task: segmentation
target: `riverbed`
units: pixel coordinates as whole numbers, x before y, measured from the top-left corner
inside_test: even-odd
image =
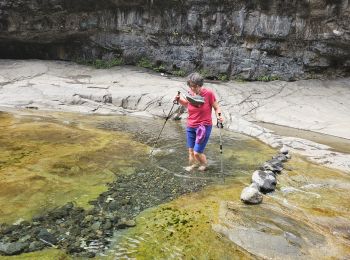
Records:
[[[9,223],[33,232],[20,235],[21,245],[35,239],[33,228],[44,228],[60,234],[59,248],[43,242],[29,247],[33,252],[20,254],[10,259],[65,259],[94,256],[105,259],[150,259],[247,259],[251,258],[294,259],[347,259],[350,255],[349,190],[350,157],[349,150],[350,80],[342,78],[328,81],[308,80],[293,82],[274,81],[270,82],[206,82],[205,86],[214,89],[225,118],[225,127],[222,131],[223,155],[219,151],[219,130],[215,128],[206,151],[209,159],[209,169],[204,173],[183,171],[188,162],[184,134],[186,112],[179,121],[168,120],[158,141],[157,137],[173,104],[172,100],[177,91],[186,92],[185,79],[130,66],[115,67],[108,70],[99,70],[69,62],[29,60],[0,60],[0,125],[2,132],[0,139],[0,194],[1,230],[7,230]],[[252,172],[278,152],[283,145],[292,155],[278,179],[276,191],[265,195],[262,204],[253,206],[244,205],[239,199],[242,189],[250,184]],[[45,221],[64,208],[79,213],[68,226],[60,220],[53,222]],[[116,221],[114,234],[108,229],[111,213]],[[87,227],[73,229],[80,221]],[[85,255],[76,251],[79,247],[84,248]]]
[[[277,190],[265,196],[262,205],[247,206],[240,202],[240,191],[251,182],[251,173],[278,151],[250,137],[228,131],[223,131],[223,156],[219,152],[219,130],[215,128],[207,150],[209,169],[205,173],[195,172],[188,174],[182,168],[188,164],[184,135],[184,122],[170,120],[166,125],[160,139],[154,143],[165,120],[126,115],[112,116],[26,110],[9,111],[0,113],[1,143],[1,223],[19,223],[25,220],[30,222],[33,217],[71,202],[76,206],[88,211],[92,206],[91,202],[109,189],[107,184],[127,176],[144,176],[146,168],[163,172],[164,179],[169,177],[182,181],[182,185],[192,186],[184,193],[178,193],[179,186],[162,181],[162,175],[155,175],[158,180],[145,178],[146,187],[163,187],[173,195],[164,199],[155,198],[153,206],[140,210],[132,206],[136,226],[116,231],[105,249],[96,251],[96,258],[119,259],[133,258],[140,259],[154,258],[179,259],[197,258],[202,259],[245,259],[261,257],[266,258],[347,258],[350,254],[349,236],[350,217],[349,198],[350,178],[347,173],[312,164],[302,157],[294,155],[278,178]],[[48,259],[57,258],[64,259],[77,258],[63,250],[47,248],[43,250],[19,255],[15,258]],[[140,184],[133,186],[124,182],[125,194],[129,192],[148,197],[149,191],[138,193],[137,188]],[[221,160],[223,160],[223,176],[221,172]],[[121,212],[130,208],[117,208]],[[151,181],[157,185],[148,185]]]

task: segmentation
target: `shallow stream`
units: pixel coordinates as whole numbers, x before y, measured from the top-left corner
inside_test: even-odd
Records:
[[[152,148],[164,121],[130,116],[98,116],[32,111],[14,111],[10,113],[0,112],[0,223],[18,223],[24,220],[30,221],[33,216],[71,202],[86,209],[92,208],[90,202],[108,189],[107,183],[126,175],[130,176],[145,168],[161,169],[177,178],[191,180],[191,185],[205,181],[205,186],[180,196],[176,192],[177,187],[167,187],[174,190],[174,196],[159,200],[158,204],[142,211],[136,217],[136,226],[115,232],[110,246],[103,253],[99,253],[95,258],[108,259],[226,259],[273,258],[302,259],[332,258],[345,259],[350,258],[350,176],[341,172],[314,165],[295,155],[286,165],[286,169],[278,178],[278,187],[275,192],[264,196],[263,204],[255,206],[245,206],[239,199],[242,189],[250,183],[252,172],[278,152],[252,138],[222,130],[223,154],[219,154],[219,129],[214,129],[206,153],[209,159],[209,169],[204,173],[195,172],[188,174],[182,168],[187,165],[187,154],[184,133],[184,121],[168,121],[150,159]],[[69,259],[73,257],[58,249],[47,249],[0,259]],[[221,169],[221,160],[223,160],[223,173]]]

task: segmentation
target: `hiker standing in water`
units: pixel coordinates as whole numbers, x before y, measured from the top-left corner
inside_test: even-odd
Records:
[[[190,171],[197,167],[201,171],[205,171],[208,163],[205,154],[203,153],[210,136],[212,128],[212,108],[214,108],[218,120],[222,123],[223,119],[221,115],[221,110],[213,91],[203,87],[203,77],[197,73],[193,73],[188,76],[187,84],[190,88],[189,95],[185,98],[178,95],[174,98],[182,105],[188,108],[188,115],[186,132],[187,136],[187,146],[189,150],[189,166],[185,168],[187,172]]]

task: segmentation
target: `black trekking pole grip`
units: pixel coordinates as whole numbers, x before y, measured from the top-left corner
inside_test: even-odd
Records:
[[[177,98],[172,102],[175,104],[179,104],[180,93],[182,92],[178,91],[179,98]]]
[[[219,128],[223,128],[224,127],[222,121],[221,123],[218,117],[217,119],[217,127]],[[219,118],[221,115],[221,113],[218,113]]]

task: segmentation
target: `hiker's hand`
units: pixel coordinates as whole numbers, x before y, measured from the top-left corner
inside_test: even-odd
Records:
[[[178,104],[180,99],[180,94],[177,94],[174,99],[173,103]]]
[[[222,115],[218,115],[217,118],[220,123],[223,123],[224,121],[224,119]]]
[[[223,128],[224,127],[223,124],[224,119],[223,118],[221,114],[222,113],[218,113],[217,118],[217,127],[219,128]]]

